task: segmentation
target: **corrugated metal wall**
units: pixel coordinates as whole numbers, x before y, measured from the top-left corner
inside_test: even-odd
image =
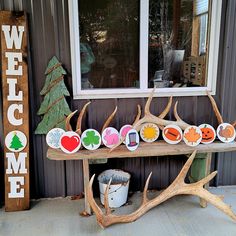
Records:
[[[0,0],[0,10],[25,10],[28,14],[29,20],[30,42],[30,54],[31,64],[29,65],[30,73],[30,91],[31,97],[30,101],[31,119],[31,187],[32,197],[52,197],[78,194],[83,191],[82,170],[82,163],[79,161],[49,161],[46,157],[46,151],[45,136],[34,135],[33,132],[40,119],[36,114],[38,108],[42,99],[39,94],[45,80],[44,73],[48,60],[54,55],[58,57],[68,72],[66,82],[71,92],[72,88],[70,72],[71,74],[71,70],[69,36],[68,15],[68,7],[67,0]],[[234,0],[223,1],[223,10],[220,53],[220,64],[218,72],[217,93],[216,99],[226,121],[231,121],[236,119],[236,106],[234,92],[236,88],[236,82],[234,78],[236,66],[236,44],[234,43],[236,39],[235,21],[236,1]],[[121,168],[128,171],[132,174],[131,190],[139,190],[143,188],[144,182],[148,174],[153,170],[153,176],[150,184],[150,188],[165,188],[175,177],[184,163],[185,158],[181,156],[169,158],[156,158],[114,159],[103,165],[95,165],[91,166],[91,173],[98,173],[107,168]],[[133,121],[136,111],[136,104],[144,105],[145,99],[141,98],[139,99],[119,99],[93,100],[83,125],[83,128],[92,127],[100,130],[105,119],[109,115],[116,105],[118,105],[118,115],[113,125],[118,128],[122,125]],[[197,124],[204,122],[216,124],[215,118],[211,111],[211,107],[206,97],[184,97],[179,99],[179,113],[187,122]],[[229,153],[225,154],[218,154],[212,163],[212,168],[218,168],[219,172],[215,184],[225,185],[236,184],[236,172],[234,169],[236,162],[233,158],[236,153]],[[154,99],[151,109],[156,115],[160,112],[167,102],[166,98]],[[80,109],[86,101],[77,100],[75,101],[69,101],[73,109]],[[0,164],[1,194],[3,189],[3,158],[1,158]],[[2,122],[0,122],[0,138],[2,135]],[[169,117],[171,120],[172,116],[170,113]]]

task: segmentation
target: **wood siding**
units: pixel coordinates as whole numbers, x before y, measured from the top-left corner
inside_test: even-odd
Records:
[[[47,148],[44,135],[34,135],[34,131],[40,119],[36,114],[42,100],[42,98],[39,94],[45,80],[44,72],[49,59],[55,54],[69,73],[65,81],[72,95],[70,48],[68,14],[68,7],[67,0],[0,0],[0,10],[25,10],[28,14],[29,21],[30,47],[29,75],[30,91],[31,143],[31,153],[30,157],[31,171],[31,198],[64,196],[78,194],[83,191],[82,170],[82,161],[49,161],[46,157],[46,152]],[[235,19],[236,11],[236,0],[227,0],[223,2],[223,8],[220,47],[220,61],[218,71],[217,94],[216,100],[224,117],[225,121],[233,121],[236,117],[235,91],[236,87],[235,73],[236,67],[236,23]],[[176,176],[185,161],[185,157],[181,156],[173,157],[151,158],[119,159],[109,160],[108,164],[98,165],[91,165],[91,173],[99,173],[108,168],[120,168],[132,173],[131,190],[142,190],[146,178],[150,171],[154,171],[150,184],[150,189],[163,188],[167,186]],[[83,124],[83,129],[90,127],[100,130],[105,119],[112,111],[117,104],[118,107],[118,114],[113,124],[115,127],[119,128],[126,123],[132,122],[136,113],[136,107],[138,103],[144,106],[145,101],[144,97],[139,99],[120,99],[92,100],[92,104],[89,107],[87,115]],[[183,97],[179,99],[179,113],[188,123],[200,124],[203,122],[211,123],[216,126],[216,120],[213,114],[208,98],[204,97]],[[213,184],[216,185],[225,185],[236,184],[236,172],[234,169],[236,162],[235,153],[216,154],[212,164],[212,169],[218,169],[219,173]],[[155,98],[150,109],[157,115],[167,103],[167,98]],[[0,195],[3,191],[3,157],[2,153],[3,141],[4,140],[0,139],[1,144],[0,149]],[[69,99],[68,102],[72,109],[80,109],[86,101]],[[0,137],[2,137],[2,120],[0,120]],[[171,113],[168,118],[174,118]]]

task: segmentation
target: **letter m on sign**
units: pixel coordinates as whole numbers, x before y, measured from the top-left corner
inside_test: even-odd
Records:
[[[27,23],[26,14],[23,12],[18,12],[0,11],[0,25],[1,33],[0,37],[1,41],[1,60],[3,111],[4,145],[5,178],[5,211],[17,211],[29,209],[30,203],[29,174],[29,119],[28,78],[27,55]],[[17,134],[21,133],[27,142],[22,142],[22,137],[14,136],[15,137],[9,136],[10,132]],[[6,137],[10,137],[10,143],[17,142],[18,145],[9,145]]]

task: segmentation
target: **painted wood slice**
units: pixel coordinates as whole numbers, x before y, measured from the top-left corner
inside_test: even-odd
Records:
[[[132,129],[132,125],[128,124],[123,126],[122,126],[119,133],[120,133],[120,139],[124,139],[123,143],[125,144],[125,139],[128,132],[128,131]]]
[[[183,136],[182,130],[179,126],[175,125],[169,125],[167,126],[166,126],[163,130],[162,134],[163,138],[167,143],[172,144],[177,144],[182,140]]]
[[[83,147],[84,147],[89,150],[95,150],[99,148],[101,144],[101,137],[98,131],[93,129],[89,129],[85,130],[82,134],[81,139]]]
[[[127,149],[131,151],[135,151],[138,148],[140,141],[138,132],[134,129],[132,129],[127,133],[126,138],[126,145]]]
[[[152,123],[146,123],[141,127],[140,134],[140,135],[143,141],[150,143],[156,141],[159,136],[160,131],[159,130],[158,126]]]
[[[60,139],[60,147],[62,151],[68,154],[71,154],[77,152],[80,148],[81,144],[81,140],[79,135],[76,133],[72,131],[68,131],[63,134]]]
[[[115,128],[111,127],[107,127],[102,133],[102,141],[105,146],[109,148],[111,148],[117,144],[118,144],[120,140],[120,136],[118,131]]]
[[[190,126],[186,128],[184,132],[183,139],[186,144],[186,145],[194,147],[195,146],[199,145],[202,139],[202,133],[199,127],[195,126]]]
[[[215,130],[211,125],[207,124],[202,124],[198,127],[201,129],[202,133],[202,138],[201,143],[205,144],[209,144],[213,142],[214,142],[215,138],[216,138],[216,134]]]
[[[234,140],[236,136],[235,130],[233,126],[231,124],[227,123],[223,123],[219,125],[217,129],[217,136],[220,140],[221,141],[225,143],[228,143],[234,141]]]
[[[8,133],[5,139],[5,145],[10,151],[15,152],[19,152],[23,150],[26,147],[27,143],[27,138],[25,134],[23,132],[15,130]]]
[[[46,142],[48,146],[54,149],[56,149],[60,148],[60,140],[61,136],[66,132],[63,129],[59,128],[54,128],[52,129],[47,133],[46,138]]]

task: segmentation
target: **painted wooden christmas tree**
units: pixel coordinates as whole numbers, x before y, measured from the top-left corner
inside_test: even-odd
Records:
[[[64,76],[66,72],[61,65],[55,55],[49,62],[45,73],[46,77],[45,85],[44,86],[40,93],[40,95],[44,96],[44,99],[38,111],[37,115],[43,115],[43,119],[38,125],[35,131],[36,134],[46,134],[53,128],[58,127],[64,129],[65,127],[65,119],[71,112],[71,111],[66,101],[65,96],[70,96],[70,95],[65,85],[64,80]]]

